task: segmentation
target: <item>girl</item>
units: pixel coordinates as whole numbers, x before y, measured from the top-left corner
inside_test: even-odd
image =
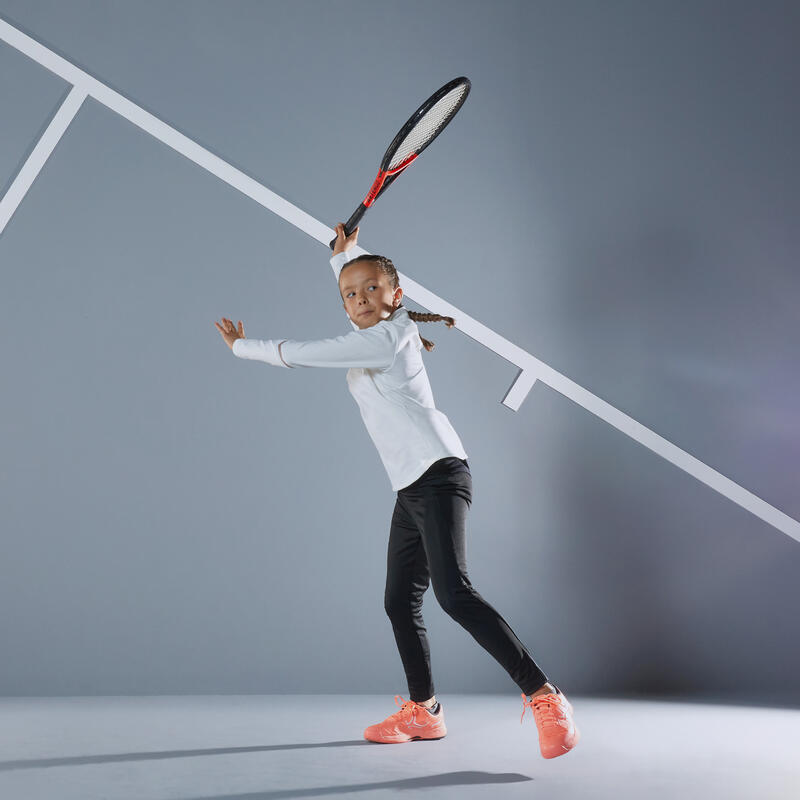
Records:
[[[410,700],[395,695],[395,703],[402,707],[382,722],[365,728],[364,738],[375,742],[396,743],[419,739],[439,739],[446,735],[443,708],[435,698],[426,632],[421,614],[422,598],[432,579],[435,595],[444,611],[464,627],[503,667],[522,691],[523,713],[531,707],[538,731],[541,755],[548,759],[568,752],[578,742],[579,732],[573,722],[571,703],[540,669],[504,619],[473,587],[467,575],[465,541],[466,516],[472,501],[472,477],[463,445],[445,414],[436,409],[420,349],[432,350],[435,345],[420,335],[415,321],[445,321],[449,328],[455,325],[453,318],[409,311],[400,303],[403,295],[393,263],[383,256],[363,255],[348,261],[346,251],[357,243],[358,228],[347,238],[340,222],[331,264],[338,273],[339,292],[346,312],[359,329],[334,338],[308,341],[246,339],[241,320],[237,330],[228,318],[215,325],[235,356],[286,368],[311,367],[347,367],[346,380],[397,495],[390,527],[384,607],[389,617],[407,678]]]

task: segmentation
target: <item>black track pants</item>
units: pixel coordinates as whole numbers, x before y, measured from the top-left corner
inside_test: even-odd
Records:
[[[435,595],[442,608],[471,634],[479,644],[495,658],[525,694],[531,694],[549,681],[504,619],[472,586],[467,573],[465,531],[467,514],[472,501],[472,480],[467,460],[449,457],[437,461],[416,481],[398,491],[390,529],[384,606],[391,623],[407,679],[410,699],[419,702],[427,700],[435,694],[431,672],[429,647],[421,611],[423,595],[432,580]]]

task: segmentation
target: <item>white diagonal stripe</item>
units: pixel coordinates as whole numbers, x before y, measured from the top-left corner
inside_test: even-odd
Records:
[[[37,176],[81,106],[86,96],[86,91],[74,85],[67,97],[60,107],[15,178],[5,195],[0,201],[0,234],[1,234]]]

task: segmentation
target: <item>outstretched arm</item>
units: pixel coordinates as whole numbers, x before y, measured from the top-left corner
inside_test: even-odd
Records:
[[[397,346],[397,334],[393,326],[378,323],[368,328],[332,338],[305,341],[273,339],[269,340],[237,339],[232,348],[234,354],[241,358],[259,360],[275,366],[292,367],[387,368],[394,362]]]

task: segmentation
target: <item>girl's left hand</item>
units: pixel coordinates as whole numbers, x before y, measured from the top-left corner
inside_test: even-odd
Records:
[[[215,321],[215,325],[220,332],[227,345],[232,349],[234,342],[240,338],[245,338],[242,320],[238,321],[238,333],[231,320],[223,317],[221,325]]]

